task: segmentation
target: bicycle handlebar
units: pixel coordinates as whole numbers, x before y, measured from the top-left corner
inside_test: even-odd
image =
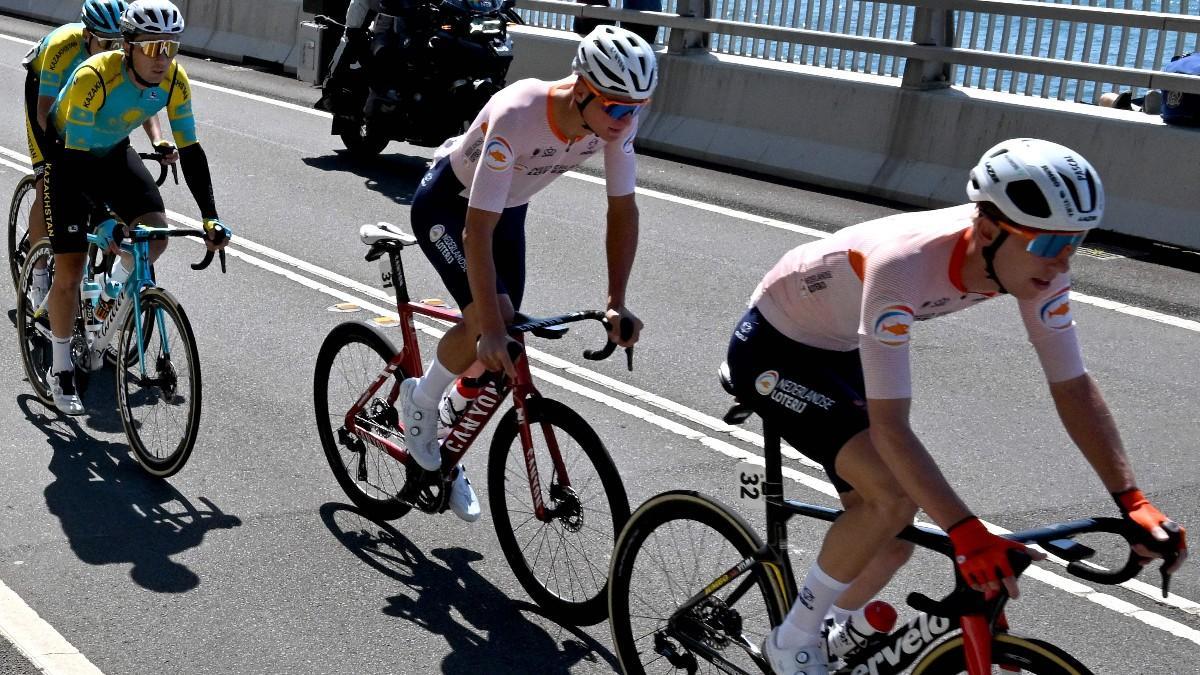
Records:
[[[599,350],[585,350],[583,354],[584,358],[589,360],[598,361],[606,359],[613,354],[617,346],[612,340],[608,340],[605,346]],[[622,317],[620,323],[620,335],[622,340],[627,340],[632,336],[634,326],[632,320],[627,317]],[[633,346],[625,348],[627,359],[627,367],[629,371],[633,371]],[[607,332],[611,331],[611,324],[606,318],[601,320]]]
[[[518,313],[515,323],[508,328],[510,333],[521,333],[528,332],[538,336],[553,339],[561,336],[565,329],[564,324],[587,320],[595,320],[603,325],[607,334],[612,329],[604,311],[596,310],[586,310],[548,318],[537,319]],[[599,350],[584,350],[583,355],[587,360],[597,361],[607,359],[615,350],[617,345],[610,340]],[[633,322],[627,318],[621,318],[621,339],[628,339],[633,333]],[[631,372],[633,368],[633,347],[626,347],[627,367]]]
[[[1160,571],[1164,599],[1168,595],[1171,574],[1168,570],[1179,557],[1172,541],[1159,542],[1138,526],[1122,518],[1096,517],[1061,523],[1010,534],[1006,538],[1023,543],[1036,544],[1067,560],[1067,571],[1082,579],[1104,585],[1117,585],[1135,578],[1151,559],[1137,553],[1133,547],[1138,544],[1162,556],[1163,560]],[[912,593],[907,597],[908,604],[917,610],[931,615],[952,618],[984,612],[987,600],[983,594],[970,589],[960,579],[957,588],[939,602],[919,593]],[[1122,567],[1115,569],[1106,569],[1083,562],[1096,553],[1093,549],[1073,541],[1073,537],[1092,533],[1106,533],[1119,535],[1129,546],[1129,556]],[[1008,554],[1016,578],[1033,562],[1029,557],[1018,551],[1012,551]]]
[[[160,166],[160,173],[155,182],[157,186],[162,186],[165,182],[168,170],[171,172],[175,185],[179,184],[177,165],[164,163],[161,158],[167,153],[158,151],[151,153],[137,153],[142,160],[159,162]],[[174,151],[173,146],[169,150]]]
[[[205,239],[207,234],[203,231],[188,229],[173,229],[143,226],[139,226],[128,233],[128,239],[131,243],[144,242],[161,239],[184,237],[193,237]],[[192,269],[198,271],[206,269],[211,263],[213,258],[213,251],[206,251],[204,258],[198,263],[191,264]],[[118,227],[114,237],[114,242],[120,245],[126,238]],[[225,253],[222,248],[220,255],[222,273],[226,273],[225,260]],[[90,240],[94,235],[88,235]],[[218,243],[222,240],[218,239]]]

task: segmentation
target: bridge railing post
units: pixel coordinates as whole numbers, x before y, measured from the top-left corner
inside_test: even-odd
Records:
[[[708,51],[711,43],[711,33],[698,31],[671,29],[667,40],[668,53],[677,54],[699,51]],[[679,16],[711,18],[713,6],[713,0],[678,0],[677,11]]]
[[[917,7],[914,18],[912,38],[914,44],[932,46],[952,46],[955,32],[955,18],[952,10]],[[903,88],[916,89],[931,89],[950,87],[951,64],[939,61],[911,59],[906,60],[902,83]]]

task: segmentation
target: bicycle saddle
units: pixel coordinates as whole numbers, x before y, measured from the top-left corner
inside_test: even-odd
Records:
[[[397,226],[387,222],[380,222],[376,224],[365,224],[360,227],[359,234],[361,241],[368,246],[373,246],[381,242],[390,241],[396,242],[402,247],[409,246],[417,244],[417,239],[412,235],[402,230]]]
[[[718,376],[722,386],[726,392],[735,397],[735,404],[726,412],[722,418],[725,423],[733,425],[738,425],[742,423],[752,415],[754,411],[752,407],[748,404],[744,403],[736,398],[736,393],[732,382],[728,364],[724,361],[719,368],[718,372]]]

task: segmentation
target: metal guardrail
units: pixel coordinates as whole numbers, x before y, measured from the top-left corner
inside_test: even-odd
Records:
[[[950,83],[1051,98],[1067,99],[1069,86],[1074,82],[1073,101],[1097,100],[1104,86],[1121,85],[1137,90],[1166,89],[1200,94],[1200,77],[1159,72],[1167,45],[1185,46],[1200,33],[1200,17],[1120,8],[1054,4],[1024,0],[904,0],[888,3],[859,0],[716,0],[673,0],[664,12],[642,12],[552,0],[518,0],[518,6],[536,26],[555,16],[555,28],[568,29],[570,15],[671,28],[667,42],[673,51],[691,48],[892,76],[904,75],[907,86],[935,86]],[[728,16],[740,6],[743,18],[774,17],[775,24],[703,16],[721,10]],[[1099,49],[1101,55],[1116,51],[1114,63],[1090,63],[1087,55]],[[856,21],[850,12],[825,11],[829,3],[844,10],[853,4],[868,14]],[[1177,3],[1185,12],[1194,0],[1164,0]],[[783,12],[786,1],[806,4],[809,17],[796,3]],[[1119,49],[1112,49],[1114,35],[1121,38]],[[1085,39],[1075,40],[1082,25]],[[1152,41],[1155,48],[1148,58],[1147,47]],[[1114,4],[1123,0],[1095,0]],[[1147,8],[1152,0],[1138,0]]]

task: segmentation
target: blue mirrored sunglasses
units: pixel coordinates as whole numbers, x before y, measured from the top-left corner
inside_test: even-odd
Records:
[[[1009,232],[1027,240],[1026,250],[1039,257],[1050,258],[1058,257],[1065,248],[1072,247],[1072,255],[1086,238],[1086,232],[1048,232],[1023,228],[1003,221],[997,221],[1002,228]]]
[[[645,104],[631,104],[609,103],[604,103],[601,108],[607,115],[615,120],[622,120],[632,115],[637,115]]]

